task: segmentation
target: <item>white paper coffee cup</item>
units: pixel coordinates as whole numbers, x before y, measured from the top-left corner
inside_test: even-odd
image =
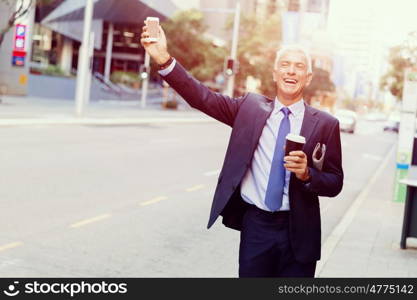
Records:
[[[302,150],[306,141],[304,136],[293,134],[289,133],[286,137],[285,152],[285,156],[288,156],[291,151],[298,151]]]

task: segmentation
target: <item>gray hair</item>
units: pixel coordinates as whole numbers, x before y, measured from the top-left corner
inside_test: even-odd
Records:
[[[274,69],[277,69],[278,63],[281,58],[283,54],[289,51],[298,51],[303,53],[306,58],[307,62],[307,69],[308,73],[312,73],[312,61],[311,57],[309,53],[305,48],[300,45],[296,44],[291,44],[293,45],[286,45],[276,52],[276,56],[274,64]]]

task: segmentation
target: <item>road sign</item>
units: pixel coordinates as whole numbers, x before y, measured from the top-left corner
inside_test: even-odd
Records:
[[[409,167],[411,163],[413,148],[414,137],[416,133],[416,124],[415,124],[417,104],[417,68],[410,68],[405,71],[402,105],[397,153],[395,182],[394,189],[394,202],[405,202],[406,189],[406,185],[398,182],[406,177],[407,177]],[[417,149],[413,150],[417,152]]]
[[[17,51],[24,51],[25,49],[26,31],[26,25],[20,24],[16,24],[15,28],[14,43],[14,50]]]
[[[23,67],[25,64],[25,60],[26,56],[25,47],[26,33],[27,29],[26,25],[20,24],[16,24],[15,27],[13,44],[12,61],[12,65],[14,66]]]

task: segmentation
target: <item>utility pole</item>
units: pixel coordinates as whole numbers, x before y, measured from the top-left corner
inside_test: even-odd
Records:
[[[144,108],[146,107],[146,101],[148,88],[149,80],[150,59],[150,58],[149,54],[145,51],[144,71],[145,73],[146,71],[146,76],[142,76],[142,73],[140,74],[142,79],[142,86],[141,103],[141,107]]]
[[[86,94],[85,91],[87,87],[87,81],[89,66],[89,46],[91,30],[91,26],[93,13],[93,0],[86,0],[86,4],[84,13],[84,17],[83,36],[82,43],[79,49],[79,54],[77,71],[76,90],[75,96],[76,108],[76,116],[81,117],[83,112],[84,107]]]
[[[114,30],[114,26],[112,22],[110,22],[108,28],[106,52],[105,63],[105,68],[104,75],[105,79],[107,82],[110,81],[111,65],[111,61],[113,44]]]
[[[239,33],[240,17],[240,0],[237,0],[234,19],[233,32],[232,40],[231,53],[231,58],[234,62],[234,66],[236,64],[237,58],[237,53],[238,37]],[[234,86],[235,82],[235,73],[234,71],[232,75],[228,77],[227,88],[227,95],[231,97],[233,97]]]
[[[90,95],[92,76],[93,65],[94,51],[94,40],[95,36],[94,31],[90,32],[88,50],[88,68],[86,73],[85,90],[84,100],[83,104],[88,106],[90,99]]]

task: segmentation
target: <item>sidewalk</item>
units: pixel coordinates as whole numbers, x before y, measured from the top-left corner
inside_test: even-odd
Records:
[[[211,122],[212,119],[200,112],[191,108],[185,103],[181,103],[177,110],[164,109],[158,104],[149,103],[146,108],[142,108],[140,101],[125,101],[109,100],[92,102],[86,105],[82,117],[75,116],[75,102],[72,100],[56,99],[45,99],[30,97],[21,97],[3,96],[0,105],[0,126],[29,125],[69,125],[73,124],[78,125],[120,125],[152,123],[181,122]]]
[[[401,249],[399,244],[401,236],[404,210],[404,203],[396,203],[392,201],[393,193],[396,145],[395,145],[382,163],[367,187],[359,196],[330,236],[324,243],[322,251],[322,259],[317,267],[316,277],[417,277],[417,244],[415,239],[407,239],[407,249]]]

